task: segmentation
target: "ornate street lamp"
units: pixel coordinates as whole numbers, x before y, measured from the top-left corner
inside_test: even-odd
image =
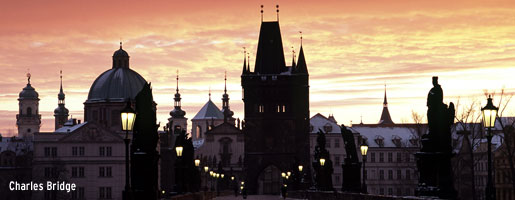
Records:
[[[325,161],[327,161],[323,158],[319,158],[321,159],[318,161],[320,161],[320,165],[323,167],[325,165]]]
[[[181,157],[183,152],[183,147],[182,146],[178,146],[174,149],[176,149],[176,153],[178,157]]]
[[[360,147],[363,163],[363,173],[362,171],[363,177],[362,192],[365,193],[367,193],[367,187],[365,182],[366,178],[365,173],[365,168],[366,158],[368,150],[368,146],[364,141],[363,143]]]
[[[195,161],[195,166],[198,167],[199,167],[200,163],[200,159],[195,159],[194,163]]]
[[[222,179],[224,178],[224,174],[222,174],[220,175]]]
[[[207,173],[209,169],[209,167],[208,166],[204,166],[204,171]]]
[[[286,177],[286,173],[284,172],[282,172],[281,175],[284,179]]]
[[[130,99],[127,103],[126,107],[121,111],[121,116],[122,130],[126,131],[125,140],[124,138],[125,148],[125,162],[126,166],[125,173],[126,177],[125,190],[123,194],[123,199],[129,199],[130,194],[131,190],[130,184],[130,180],[129,173],[130,175],[129,156],[129,146],[130,140],[128,137],[128,132],[133,130],[134,123],[136,116],[135,111],[132,109]]]
[[[287,176],[291,176],[291,172],[289,170],[287,173]]]
[[[211,177],[212,175],[213,177],[214,172],[212,171],[209,172]]]
[[[496,193],[492,178],[492,164],[491,153],[492,155],[491,148],[491,141],[493,136],[491,130],[491,128],[495,126],[496,119],[498,111],[498,108],[493,105],[492,99],[490,95],[489,96],[487,100],[487,105],[481,109],[482,113],[484,127],[488,129],[487,136],[486,134],[487,139],[488,151],[487,157],[488,155],[488,177],[486,189],[485,191],[487,200],[495,200],[496,198],[495,193]]]
[[[302,172],[303,171],[303,167],[304,166],[300,165],[298,167],[299,172]]]
[[[233,176],[231,176],[231,180],[234,181],[235,177]]]

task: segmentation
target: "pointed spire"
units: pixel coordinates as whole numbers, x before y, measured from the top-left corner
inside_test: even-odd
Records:
[[[380,124],[394,124],[394,123],[391,118],[388,108],[387,102],[386,89],[386,83],[385,86],[385,91],[384,96],[383,109],[379,123]]]
[[[60,70],[60,91],[58,95],[58,100],[59,104],[64,104],[65,95],[63,91],[62,76],[62,70]]]
[[[279,5],[276,5],[277,19],[278,22],[279,20]]]
[[[247,72],[251,73],[250,72],[250,54],[251,53],[247,52],[247,59],[248,57],[247,61],[248,59],[247,68]]]
[[[209,100],[211,100],[211,87],[209,85]]]
[[[300,73],[304,74],[308,74],[307,66],[306,63],[303,50],[303,46],[301,45],[298,59],[297,66],[297,72]]]
[[[243,70],[242,74],[246,74],[248,71],[247,72],[246,56],[247,54],[246,49],[247,48],[243,47],[244,53],[244,57]]]
[[[227,74],[225,70],[224,75],[224,94],[227,94]]]
[[[179,92],[179,87],[178,83],[179,79],[179,71],[177,68],[176,75],[176,93],[174,96],[174,109],[170,112],[170,116],[175,119],[176,118],[184,118],[186,112],[181,109],[181,96]]]
[[[386,88],[386,84],[383,86],[385,86],[384,93],[384,97],[383,106],[386,107],[387,107],[387,103],[388,105],[387,101]]]
[[[296,59],[294,47],[292,45],[291,49],[292,47],[292,67],[291,68],[293,72],[296,67],[295,59],[295,57]]]

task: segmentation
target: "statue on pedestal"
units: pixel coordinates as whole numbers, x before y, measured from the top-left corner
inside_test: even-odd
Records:
[[[453,183],[451,164],[452,151],[451,140],[451,127],[454,122],[455,114],[454,104],[451,102],[448,106],[443,103],[443,91],[441,87],[438,83],[438,77],[433,77],[433,87],[429,92],[427,100],[427,105],[428,109],[427,113],[429,132],[423,135],[421,140],[422,146],[421,151],[416,153],[417,161],[417,167],[420,174],[419,179],[419,185],[416,192],[418,196],[428,196],[449,199],[456,199],[456,192],[454,188]]]

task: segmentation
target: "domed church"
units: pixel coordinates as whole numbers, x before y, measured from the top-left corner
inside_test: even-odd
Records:
[[[134,102],[135,97],[141,90],[146,82],[146,80],[139,74],[135,71],[129,68],[129,54],[122,48],[122,44],[120,41],[120,48],[114,52],[113,57],[112,68],[104,72],[96,78],[91,87],[87,99],[84,103],[84,121],[93,121],[106,128],[113,131],[121,131],[120,120],[120,112],[126,105],[127,100],[130,100]]]

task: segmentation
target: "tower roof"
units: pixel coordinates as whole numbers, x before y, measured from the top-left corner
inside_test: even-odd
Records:
[[[383,105],[383,109],[379,123],[380,124],[394,124],[394,123],[391,118],[388,108],[387,103],[386,89],[386,85],[385,84],[384,100]]]
[[[196,115],[193,118],[193,120],[198,119],[223,119],[224,117],[223,113],[220,110],[211,100],[212,99],[209,99]]]
[[[60,72],[60,91],[58,95],[58,99],[60,100],[64,100],[65,99],[65,95],[63,91],[62,78],[62,69]]]
[[[170,116],[174,118],[184,118],[184,117],[186,113],[185,111],[181,109],[181,103],[180,105],[181,98],[181,94],[180,96],[178,82],[179,80],[178,71],[177,69],[177,74],[176,81],[177,85],[176,86],[176,93],[174,99],[175,103],[174,108],[171,112],[170,110]]]
[[[27,84],[19,94],[19,98],[18,100],[30,99],[39,100],[38,96],[40,95],[34,90],[36,89],[32,87],[30,83],[31,74],[29,73],[27,73],[27,79],[28,83]]]
[[[307,65],[305,59],[302,44],[300,48],[299,56],[297,64],[297,73],[301,73],[308,74]]]
[[[258,43],[255,68],[254,73],[265,74],[278,74],[282,72],[286,71],[285,59],[284,56],[282,40],[278,21],[274,21],[270,22],[261,22],[260,34]]]

